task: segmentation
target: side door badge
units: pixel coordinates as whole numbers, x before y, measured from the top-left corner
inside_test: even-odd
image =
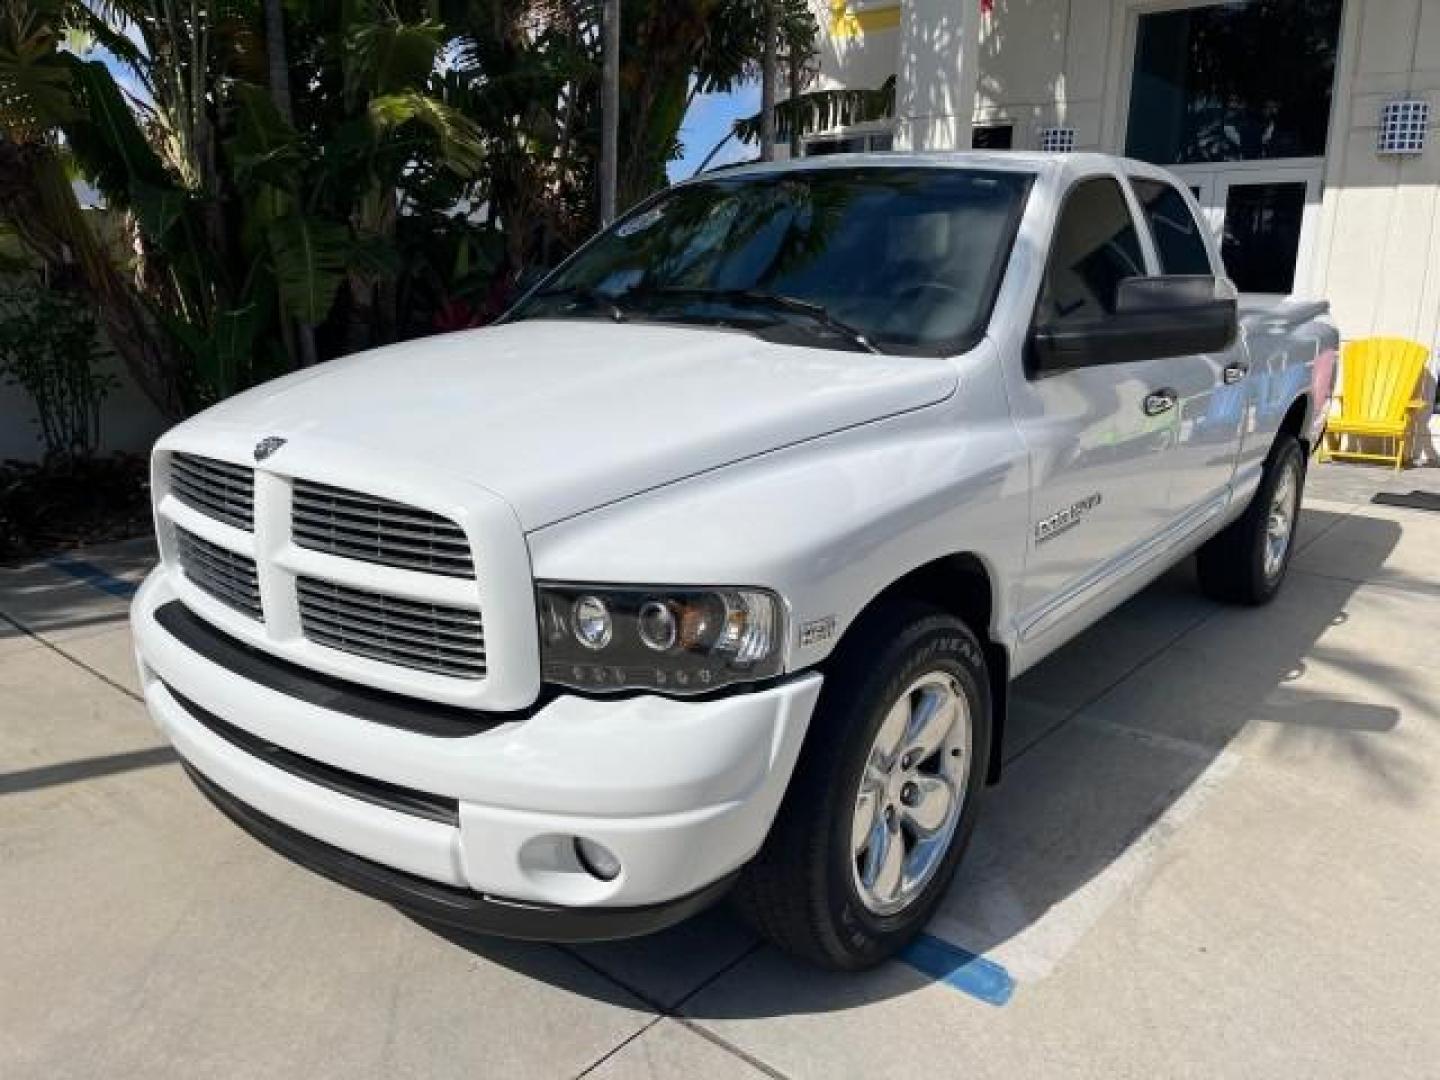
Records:
[[[1080,524],[1088,513],[1100,505],[1102,501],[1102,494],[1097,492],[1075,502],[1071,505],[1037,522],[1035,526],[1035,541],[1038,546]]]

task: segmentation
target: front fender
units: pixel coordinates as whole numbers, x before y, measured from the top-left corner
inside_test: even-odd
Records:
[[[528,536],[536,578],[601,583],[752,585],[777,589],[790,605],[787,669],[800,670],[823,661],[854,619],[874,597],[907,573],[946,555],[967,552],[979,558],[995,576],[992,637],[1009,644],[1009,586],[1022,574],[1029,511],[1028,464],[1023,445],[1003,409],[981,417],[974,404],[944,403],[767,454],[537,530]]]

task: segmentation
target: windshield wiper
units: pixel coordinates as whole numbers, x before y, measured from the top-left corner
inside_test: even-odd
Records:
[[[547,289],[534,294],[534,299],[571,299],[587,304],[593,308],[603,311],[616,323],[627,321],[625,312],[616,302],[616,297],[591,287],[572,286]]]
[[[628,297],[709,301],[737,306],[766,307],[776,311],[802,316],[844,338],[865,351],[878,354],[882,351],[871,343],[861,330],[835,317],[823,305],[797,298],[753,289],[709,289],[694,287],[651,287],[639,286],[626,291],[624,295]]]

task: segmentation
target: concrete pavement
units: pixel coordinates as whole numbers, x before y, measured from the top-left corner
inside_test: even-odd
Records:
[[[1279,601],[1262,611],[1224,609],[1197,596],[1188,569],[1174,572],[1021,680],[1007,744],[1008,774],[987,796],[974,846],[923,950],[859,978],[810,972],[760,944],[721,909],[652,939],[581,948],[522,945],[438,933],[288,864],[237,831],[192,789],[136,702],[121,588],[86,567],[135,581],[150,557],[144,544],[81,554],[76,562],[0,572],[0,1077],[19,1077],[777,1077],[1435,1076],[1440,1073],[1440,663],[1440,515],[1369,504],[1375,486],[1440,489],[1436,472],[1317,466],[1293,575]],[[1005,994],[980,993],[977,974],[1004,979]]]

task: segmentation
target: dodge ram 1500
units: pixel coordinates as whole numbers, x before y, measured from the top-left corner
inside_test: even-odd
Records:
[[[147,705],[200,788],[239,825],[306,866],[430,920],[532,939],[598,939],[646,932],[679,920],[733,889],[743,913],[780,945],[821,965],[859,969],[889,956],[926,922],[952,878],[975,824],[981,789],[999,776],[1008,682],[1192,553],[1202,589],[1219,600],[1260,605],[1279,590],[1291,555],[1309,453],[1323,425],[1338,338],[1322,304],[1238,298],[1189,191],[1159,168],[1110,156],[962,153],[836,157],[715,173],[656,195],[590,241],[492,327],[396,345],[301,371],[232,398],[171,430],[153,452],[153,489],[161,561],[134,600],[133,622]]]

